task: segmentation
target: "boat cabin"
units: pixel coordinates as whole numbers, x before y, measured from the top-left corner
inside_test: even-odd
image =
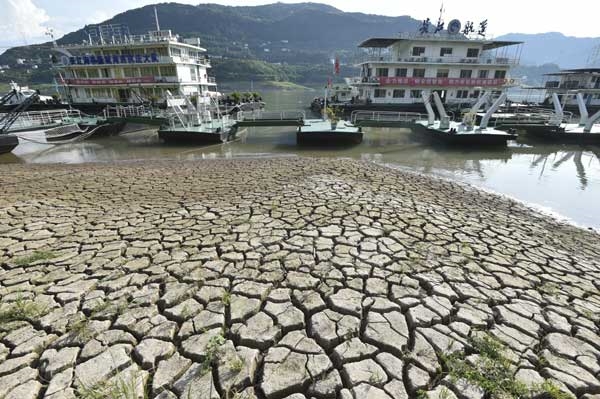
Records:
[[[107,29],[102,25],[94,35],[89,34],[87,40],[80,44],[65,45],[56,49],[62,53],[61,61],[57,68],[57,82],[63,87],[66,96],[72,103],[139,103],[145,101],[160,101],[165,99],[167,91],[176,94],[180,93],[200,99],[216,94],[216,80],[207,73],[211,66],[205,49],[199,46],[200,39],[182,39],[168,30],[151,31],[144,35],[129,35],[129,29]],[[106,32],[112,32],[112,36],[108,37]]]

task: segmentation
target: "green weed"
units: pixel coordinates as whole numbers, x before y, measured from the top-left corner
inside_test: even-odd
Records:
[[[54,253],[50,251],[34,251],[31,255],[20,257],[15,259],[14,262],[17,266],[25,266],[40,260],[47,260],[57,257]]]
[[[543,384],[529,386],[515,379],[516,369],[504,354],[505,347],[500,341],[488,335],[477,337],[472,337],[470,343],[479,356],[476,361],[468,361],[464,353],[458,352],[448,355],[441,355],[440,358],[448,371],[451,381],[464,380],[483,389],[488,396],[500,398],[527,398],[543,394],[549,395],[553,399],[569,399],[573,397],[563,392],[550,381],[546,380]]]
[[[4,307],[0,308],[0,324],[9,323],[15,321],[34,321],[47,314],[49,310],[48,310],[47,306],[38,304],[31,300],[27,300],[18,295],[16,300]]]
[[[144,386],[142,389],[142,395],[140,398],[139,394],[138,383],[142,381],[137,373],[126,380],[120,376],[113,380],[100,382],[90,387],[80,387],[77,391],[77,397],[81,399],[149,399],[149,394],[148,389]]]

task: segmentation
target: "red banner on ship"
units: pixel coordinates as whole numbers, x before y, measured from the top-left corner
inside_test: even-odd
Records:
[[[146,77],[124,78],[115,78],[95,79],[91,78],[79,79],[65,79],[65,83],[73,85],[116,85],[129,84],[150,83],[154,83],[156,79],[152,76],[144,76]]]
[[[455,87],[474,87],[478,86],[487,87],[493,87],[502,86],[507,83],[507,79],[489,79],[467,78],[428,78],[406,77],[377,77],[381,86],[392,85],[417,86],[421,87],[426,86]]]

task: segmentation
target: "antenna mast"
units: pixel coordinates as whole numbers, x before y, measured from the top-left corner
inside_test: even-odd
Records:
[[[158,31],[160,31],[159,21],[158,18],[156,6],[154,6],[154,13],[155,17],[156,29]]]

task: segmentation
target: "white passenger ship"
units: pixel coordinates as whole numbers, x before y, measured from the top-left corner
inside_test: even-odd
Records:
[[[205,49],[200,46],[200,39],[182,39],[168,30],[156,30],[144,35],[130,35],[128,29],[121,25],[103,25],[96,28],[84,43],[67,45],[55,48],[62,54],[56,81],[63,87],[65,97],[73,104],[139,103],[143,101],[160,102],[165,100],[167,91],[174,94],[180,93],[208,101],[208,97],[216,94],[216,80],[207,73],[211,66]]]
[[[425,20],[419,32],[401,34],[397,37],[371,38],[359,43],[364,59],[359,65],[361,72],[360,76],[352,79],[351,83],[358,91],[358,96],[351,101],[357,109],[371,108],[395,110],[400,109],[423,108],[423,100],[421,94],[423,90],[436,91],[448,108],[456,107],[465,108],[471,107],[486,90],[498,94],[508,88],[519,84],[519,80],[510,76],[511,67],[518,64],[522,42],[485,39],[485,30],[488,21],[483,21],[478,32],[473,29],[473,23],[467,22],[464,28],[459,20],[452,20],[448,25],[448,29],[443,29],[439,22],[434,32],[430,31],[429,20]]]

